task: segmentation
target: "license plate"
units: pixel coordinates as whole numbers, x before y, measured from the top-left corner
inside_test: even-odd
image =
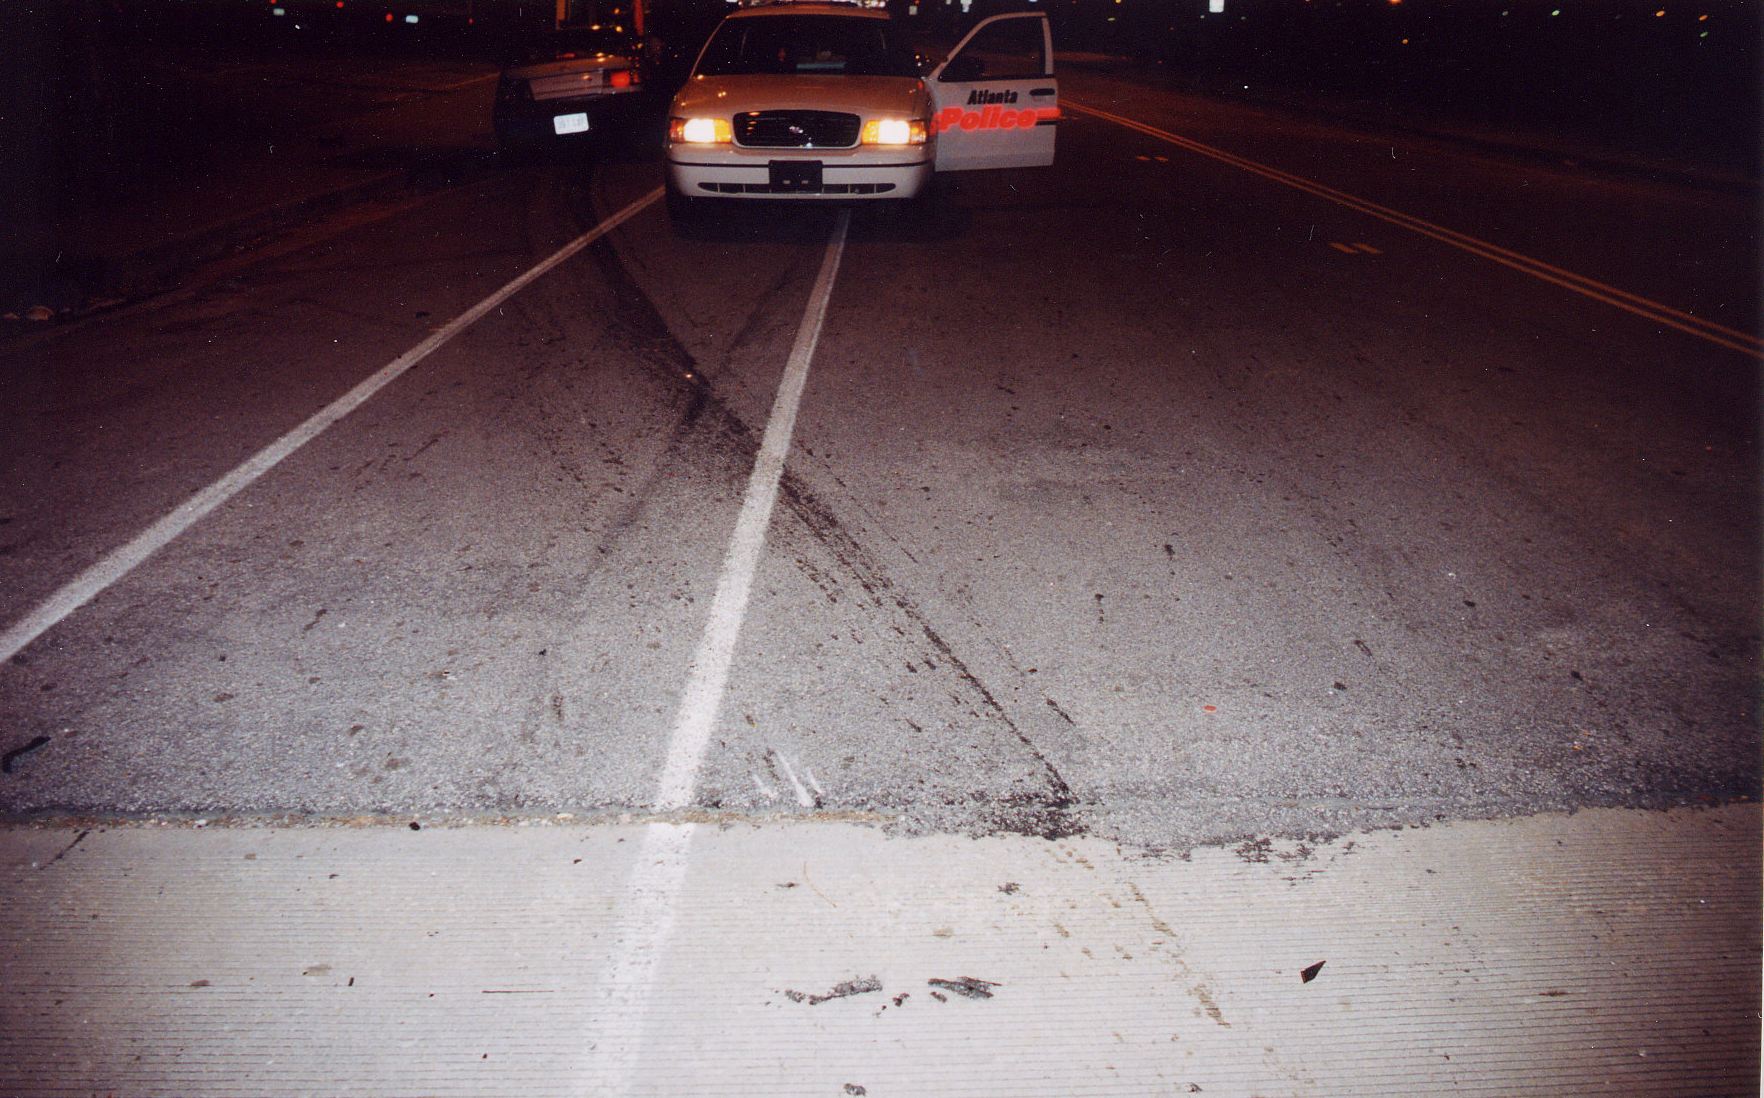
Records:
[[[589,128],[589,121],[587,113],[575,113],[553,116],[554,132],[559,135],[587,132]]]
[[[769,184],[773,192],[820,192],[823,186],[823,163],[819,161],[784,160],[769,162]]]

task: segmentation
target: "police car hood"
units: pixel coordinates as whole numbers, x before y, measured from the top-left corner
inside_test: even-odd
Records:
[[[816,110],[852,113],[868,118],[877,115],[922,116],[928,112],[928,96],[921,79],[911,76],[734,75],[693,77],[675,97],[672,113],[679,117],[726,117],[754,111],[785,110]]]

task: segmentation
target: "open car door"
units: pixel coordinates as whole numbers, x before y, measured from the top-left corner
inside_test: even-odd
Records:
[[[928,79],[934,110],[931,127],[936,141],[935,171],[1049,166],[1053,163],[1059,107],[1048,18],[1041,13],[1012,13],[989,17],[975,26]]]

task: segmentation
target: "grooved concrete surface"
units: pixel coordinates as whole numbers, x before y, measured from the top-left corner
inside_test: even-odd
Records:
[[[1260,841],[1155,859],[1098,839],[899,837],[853,821],[651,823],[494,827],[12,829],[0,833],[7,917],[0,925],[0,1092],[8,1095],[591,1094],[600,1064],[608,998],[643,1003],[630,1094],[923,1095],[1739,1094],[1758,1085],[1759,807],[1740,805],[1663,813],[1616,809],[1355,835],[1317,844]],[[653,968],[608,955],[618,917],[633,907],[634,857],[650,828],[688,829],[687,870]],[[609,996],[608,971],[646,980]]]

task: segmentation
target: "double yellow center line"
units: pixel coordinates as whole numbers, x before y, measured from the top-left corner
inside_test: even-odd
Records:
[[[1534,258],[1313,181],[1146,124],[1133,119],[1065,99],[1061,106],[1072,111],[1100,118],[1192,152],[1313,195],[1443,243],[1724,348],[1764,360],[1764,341],[1757,335],[1731,328]]]

